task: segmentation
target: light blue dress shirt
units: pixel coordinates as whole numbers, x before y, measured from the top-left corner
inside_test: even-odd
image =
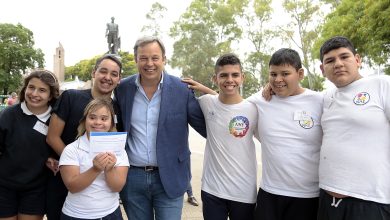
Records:
[[[130,164],[134,166],[158,166],[156,152],[156,141],[161,99],[161,89],[163,85],[163,74],[157,89],[150,101],[149,99],[148,99],[144,90],[140,83],[140,76],[136,78],[137,91],[135,94],[131,122],[131,134],[128,138],[129,146],[130,150],[128,154],[130,160]]]

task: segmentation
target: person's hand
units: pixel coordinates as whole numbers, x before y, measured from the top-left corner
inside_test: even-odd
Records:
[[[262,91],[262,95],[263,97],[266,101],[270,101],[272,99],[272,95],[275,95],[275,93],[273,92],[271,87],[269,83],[267,83],[264,87]]]
[[[108,160],[108,156],[107,153],[100,153],[96,155],[93,160],[93,168],[97,170],[97,171],[101,171],[105,170],[105,168],[107,165],[109,158]]]
[[[190,78],[184,77],[186,78],[182,78],[182,82],[183,82],[188,84],[188,88],[198,91],[205,94],[210,94],[214,95],[218,94],[218,93],[211,89],[196,81],[191,78]]]
[[[54,176],[58,173],[59,169],[59,164],[58,160],[57,160],[53,158],[49,157],[46,162],[46,166],[53,172]]]
[[[200,89],[203,85],[196,81],[191,78],[187,77],[183,78],[182,77],[182,82],[186,83],[188,84],[188,88],[193,89],[199,91],[199,87]]]
[[[107,154],[108,161],[106,167],[105,166],[105,171],[108,171],[112,169],[115,165],[117,161],[117,159],[114,153],[109,152],[105,153]]]

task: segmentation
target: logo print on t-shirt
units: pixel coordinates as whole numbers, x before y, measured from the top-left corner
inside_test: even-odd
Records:
[[[231,134],[235,137],[240,137],[240,138],[245,136],[249,128],[249,121],[246,117],[242,116],[236,116],[231,120],[229,124],[229,128],[230,134]]]
[[[299,120],[299,124],[302,128],[306,129],[309,129],[313,127],[314,126],[314,122],[312,118],[310,117],[311,118],[306,118],[302,120]]]
[[[366,92],[361,92],[357,94],[354,98],[353,102],[357,105],[364,105],[369,102],[370,98],[370,95]]]

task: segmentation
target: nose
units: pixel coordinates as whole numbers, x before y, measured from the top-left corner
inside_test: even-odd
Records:
[[[152,58],[148,58],[146,64],[146,65],[151,66],[149,65],[153,65],[153,61]]]
[[[342,66],[343,64],[342,60],[338,58],[335,59],[334,67],[336,68]]]
[[[227,77],[226,81],[227,81],[231,82],[233,79],[232,75],[229,74]]]
[[[38,90],[37,89],[33,89],[32,94],[33,95],[35,96],[38,95]]]
[[[276,78],[275,76],[275,81],[278,81],[279,82],[283,80],[283,76],[281,74],[277,74]]]

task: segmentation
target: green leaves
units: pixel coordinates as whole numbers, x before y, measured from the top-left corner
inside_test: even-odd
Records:
[[[20,87],[22,76],[26,71],[27,69],[31,69],[39,67],[43,67],[44,61],[44,55],[40,49],[35,49],[34,46],[33,33],[28,29],[19,24],[16,25],[4,23],[0,25],[0,72],[2,73],[0,76],[0,89],[2,94],[6,94],[10,91],[16,91]]]

